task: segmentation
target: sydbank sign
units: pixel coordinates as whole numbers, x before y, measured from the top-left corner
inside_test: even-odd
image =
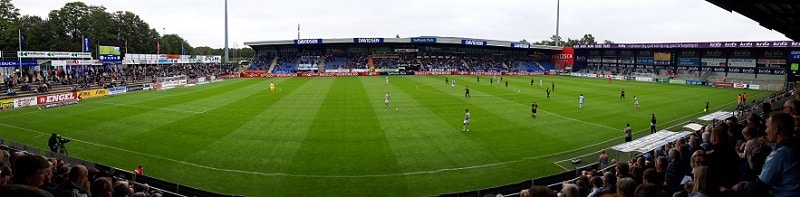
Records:
[[[382,38],[353,38],[353,42],[356,44],[380,44],[384,42],[384,39]]]
[[[297,45],[319,45],[323,44],[323,43],[322,39],[296,39],[295,41],[294,39],[294,44]]]
[[[433,37],[417,37],[415,38],[411,38],[410,43],[421,44],[435,44],[437,39]]]
[[[463,39],[462,41],[462,45],[477,46],[486,46],[487,44],[488,43],[484,40],[477,40]]]

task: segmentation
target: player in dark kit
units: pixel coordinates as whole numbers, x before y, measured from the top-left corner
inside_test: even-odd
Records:
[[[508,81],[506,79],[505,83],[505,87],[508,87]]]
[[[546,93],[547,97],[546,97],[548,101],[550,98],[550,92],[551,94],[549,87],[547,90],[546,88]]]
[[[623,87],[621,90],[620,96],[620,100],[624,100],[625,98],[625,91]]]
[[[551,87],[552,85],[551,90],[552,91],[554,91],[554,85],[555,87],[554,82],[551,82]]]
[[[535,117],[536,119],[538,106],[535,101],[534,102],[533,101],[531,105],[532,109],[532,116],[534,119]]]
[[[468,85],[465,87],[465,98],[468,99],[470,98],[470,91]]]

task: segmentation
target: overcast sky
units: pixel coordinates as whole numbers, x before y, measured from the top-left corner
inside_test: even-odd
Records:
[[[276,1],[254,0],[229,0],[229,47],[244,47],[243,41],[288,40],[297,39],[297,27],[299,22],[301,38],[395,37],[398,33],[401,37],[428,36],[447,36],[514,41],[525,39],[531,41],[544,40],[555,34],[557,0],[412,0],[398,1],[376,0],[286,0]],[[618,43],[728,41],[744,41],[789,40],[782,34],[762,27],[752,20],[737,13],[731,13],[702,0],[663,0],[659,1],[625,0],[561,0],[560,35],[564,38],[578,38],[587,33],[593,34],[597,41],[610,40]],[[103,5],[109,12],[122,10],[136,13],[156,30],[170,34],[179,34],[193,46],[207,46],[218,48],[224,47],[224,0],[83,0],[90,5]],[[69,0],[11,0],[23,15],[38,15],[46,18],[50,11],[63,7]]]

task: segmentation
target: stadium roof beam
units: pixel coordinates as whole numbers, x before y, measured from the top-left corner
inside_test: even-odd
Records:
[[[728,11],[737,12],[757,22],[762,26],[768,29],[778,31],[794,41],[800,41],[800,17],[798,11],[800,7],[800,1],[784,0],[763,0],[759,1],[743,0],[705,0],[708,2]]]

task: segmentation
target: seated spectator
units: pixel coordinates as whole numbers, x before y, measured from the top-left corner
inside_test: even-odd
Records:
[[[656,184],[648,183],[644,183],[636,187],[634,194],[635,197],[665,197],[667,196],[665,192],[664,191],[659,189],[659,188]]]
[[[112,197],[114,192],[112,183],[111,178],[105,177],[100,177],[95,180],[90,187],[92,197]]]
[[[69,178],[70,182],[62,184],[55,188],[54,193],[56,197],[84,197],[88,196],[89,186],[90,183],[88,179],[88,171],[85,166],[81,165],[75,165],[70,169]]]
[[[562,187],[561,194],[563,194],[564,197],[580,197],[578,186],[574,184],[566,183],[567,184],[563,184]],[[558,195],[561,196],[563,196],[562,195]]]
[[[11,178],[12,173],[11,168],[6,165],[0,165],[0,187],[10,184]],[[1,150],[0,152],[2,152]]]
[[[12,88],[8,88],[7,91],[6,90],[8,96],[13,96],[17,94]]]
[[[0,187],[0,194],[3,194],[3,196],[18,197],[53,197],[53,195],[44,190],[34,187],[26,185],[18,184],[11,184]]]
[[[604,184],[602,189],[600,193],[603,194],[615,194],[617,190],[616,181],[617,183],[617,177],[611,172],[605,172],[602,177],[603,179]]]
[[[794,120],[792,116],[784,112],[776,112],[771,114],[769,119],[767,119],[767,138],[770,142],[775,144],[772,151],[767,158],[761,173],[755,181],[748,183],[744,182],[734,186],[733,189],[738,190],[740,194],[747,196],[769,196],[770,194],[777,197],[788,196],[800,196],[800,165],[800,160],[798,160],[798,146],[797,139],[792,137],[794,128]]]
[[[629,197],[633,197],[633,195],[637,186],[637,184],[634,179],[629,177],[624,177],[626,178],[620,178],[617,183],[617,194],[618,196]]]
[[[713,185],[709,176],[709,166],[699,166],[694,168],[694,172],[693,185],[692,190],[690,196],[695,197],[701,197],[716,196],[714,190]]]
[[[556,193],[552,190],[548,189],[547,187],[541,186],[533,186],[528,189],[524,190],[520,193],[520,197],[557,197],[557,193]]]
[[[590,192],[587,196],[588,197],[596,197],[600,196],[601,191],[603,186],[603,182],[602,178],[598,176],[594,176],[590,181],[592,185],[592,188]]]
[[[50,164],[43,158],[39,156],[33,155],[26,154],[17,157],[13,163],[12,170],[14,174],[12,177],[12,184],[21,184],[30,186],[35,187],[40,187],[45,184],[46,181],[49,182],[49,180],[45,180],[47,174],[50,169]]]

